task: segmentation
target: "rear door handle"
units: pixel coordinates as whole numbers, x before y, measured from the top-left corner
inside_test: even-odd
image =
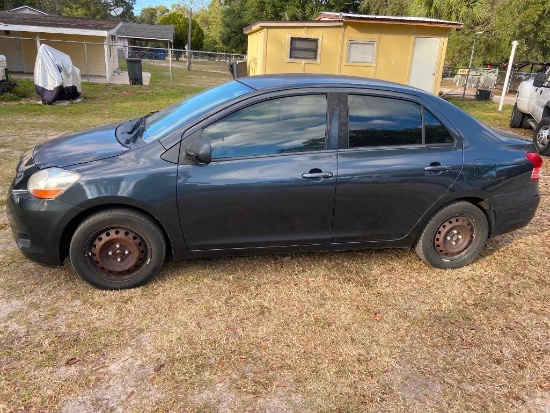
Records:
[[[317,172],[313,173],[309,172],[311,173],[306,173],[302,174],[302,178],[311,179],[317,179],[330,178],[334,175],[333,174],[332,172]]]
[[[425,172],[426,171],[435,172],[440,172],[452,170],[450,166],[441,165],[439,164],[435,164],[433,165],[432,165],[424,167]]]

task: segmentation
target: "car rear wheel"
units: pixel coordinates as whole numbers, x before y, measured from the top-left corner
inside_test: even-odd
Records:
[[[160,271],[165,257],[166,245],[163,233],[155,222],[144,214],[135,211],[123,209],[112,209],[93,214],[82,222],[74,233],[70,246],[70,258],[75,271],[88,283],[102,289],[121,289],[137,287],[147,282]]]
[[[518,104],[514,104],[510,120],[510,127],[514,128],[518,128],[522,127],[522,125],[524,118],[524,114],[518,110],[517,105]]]
[[[419,238],[415,250],[418,256],[431,266],[439,268],[458,268],[470,264],[478,257],[485,245],[488,235],[488,223],[485,214],[476,206],[468,202],[460,201],[445,207],[434,215],[427,224]]]
[[[550,127],[550,117],[545,117],[539,122],[535,130],[533,140],[537,150],[540,155],[550,155],[550,133],[549,135]]]

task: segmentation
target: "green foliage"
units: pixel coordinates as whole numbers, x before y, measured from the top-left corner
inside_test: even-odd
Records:
[[[372,15],[389,16],[400,16],[407,15],[410,2],[409,0],[396,0],[392,1],[384,0],[363,0],[360,5],[359,9],[361,13]]]
[[[360,4],[357,0],[348,1],[344,0],[233,0],[223,0],[222,25],[221,41],[231,52],[245,53],[247,39],[243,32],[245,27],[258,21],[275,20],[305,20],[314,19],[322,11],[345,12],[358,12]]]
[[[158,24],[169,25],[173,25],[175,31],[174,48],[179,49],[184,49],[188,41],[189,21],[188,17],[181,11],[172,11],[158,19]],[[192,18],[191,41],[190,50],[202,50],[204,41],[204,33],[196,20]]]
[[[133,8],[135,4],[135,0],[27,0],[23,2],[16,0],[1,0],[0,6],[7,9],[22,5],[26,5],[43,11],[52,14],[64,16],[85,17],[101,19],[115,19],[110,15],[110,11],[118,7],[122,7],[123,11],[120,15],[116,17],[117,20],[134,20]]]
[[[222,19],[223,8],[221,0],[211,0],[207,7],[199,9],[194,15],[198,23],[205,33],[204,46],[204,50],[211,51],[225,51],[225,48],[222,43],[221,38],[223,28]]]
[[[480,23],[488,15],[490,4],[490,0],[415,0],[411,2],[408,12],[410,15],[433,18],[452,21],[468,21],[476,23]]]
[[[23,99],[27,99],[31,98],[36,95],[34,84],[33,80],[15,80],[17,85],[12,92],[0,93],[0,102],[7,102],[18,101]],[[13,81],[12,77],[10,77],[10,81]]]
[[[146,7],[142,9],[140,14],[136,20],[138,23],[153,24],[157,24],[160,19],[164,16],[169,13],[170,10],[164,5],[159,5],[154,7]]]

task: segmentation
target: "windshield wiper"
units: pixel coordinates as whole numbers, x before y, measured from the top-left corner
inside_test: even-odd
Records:
[[[135,143],[138,137],[142,135],[145,129],[146,125],[146,119],[157,111],[155,111],[135,120],[132,124],[128,123],[124,126],[122,133],[126,136],[124,143],[126,145],[130,143]]]

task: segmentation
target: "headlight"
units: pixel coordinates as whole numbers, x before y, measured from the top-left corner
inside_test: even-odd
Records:
[[[80,179],[80,175],[74,172],[64,170],[57,168],[48,168],[35,173],[29,178],[27,185],[28,191],[34,196],[39,198],[48,199],[54,198],[59,195]]]

